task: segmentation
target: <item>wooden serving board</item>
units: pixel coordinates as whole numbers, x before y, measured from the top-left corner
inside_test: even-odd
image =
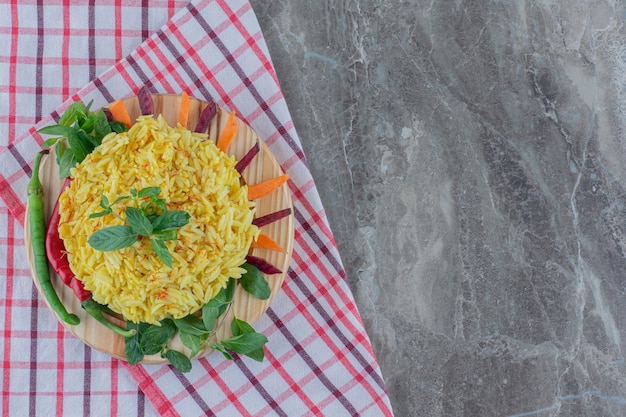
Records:
[[[220,325],[216,333],[207,343],[207,347],[195,357],[202,357],[213,351],[210,347],[213,341],[231,337],[230,323],[233,315],[253,325],[265,312],[282,286],[289,264],[293,247],[294,231],[293,214],[267,226],[263,226],[261,230],[284,248],[287,253],[255,248],[251,254],[263,258],[282,271],[282,274],[264,275],[271,289],[271,297],[266,300],[259,300],[244,291],[238,285],[232,306],[219,320]],[[77,315],[81,321],[79,325],[72,326],[57,318],[70,332],[90,346],[116,358],[125,359],[125,343],[122,337],[97,322],[83,310],[79,301],[70,288],[64,285],[59,277],[51,269],[51,279],[59,297],[68,310]],[[241,175],[248,184],[254,184],[283,174],[282,170],[269,149],[252,128],[238,118],[238,131],[227,153],[240,160],[259,139],[260,151],[257,156]],[[63,180],[59,178],[59,172],[53,149],[50,154],[43,160],[40,169],[40,178],[44,188],[45,215],[48,220],[60,193]],[[293,208],[288,184],[284,184],[276,191],[269,195],[256,200],[256,216],[258,217],[286,208]],[[155,114],[161,114],[171,126],[176,126],[181,97],[176,95],[156,94],[153,97]],[[225,125],[229,112],[218,107],[217,115],[208,128],[209,139],[215,141]],[[41,297],[45,300],[34,269],[31,240],[27,210],[25,221],[25,241],[32,277]],[[190,97],[191,103],[187,128],[193,131],[202,110],[208,103]],[[131,97],[124,100],[130,116],[133,121],[141,114],[137,98]],[[173,348],[189,355],[189,351],[176,336],[169,345]],[[159,354],[145,357],[142,363],[162,363],[167,362]],[[119,324],[123,325],[123,321],[113,318]]]

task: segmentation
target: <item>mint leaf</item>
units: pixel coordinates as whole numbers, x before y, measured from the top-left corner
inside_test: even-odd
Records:
[[[42,148],[48,148],[54,146],[58,141],[62,139],[61,137],[58,137],[54,138],[50,138],[45,140],[42,144]]]
[[[224,295],[226,303],[231,303],[233,300],[237,283],[236,279],[231,278],[230,277],[226,287],[224,291]]]
[[[134,336],[125,338],[125,355],[128,363],[132,364],[136,364],[143,360],[144,356],[143,352],[141,350],[139,342],[141,336],[140,331],[140,327],[138,324],[127,321],[126,326],[128,330],[134,329],[138,332]]]
[[[220,315],[220,306],[212,306],[207,304],[202,307],[202,318],[203,324],[206,330],[210,332],[214,330],[216,325],[217,319]]]
[[[251,325],[244,321],[233,317],[233,321],[231,323],[231,329],[233,336],[238,336],[242,334],[251,333],[255,333],[254,329]]]
[[[103,111],[99,109],[99,111],[95,113],[94,131],[94,135],[96,140],[100,144],[103,138],[107,135],[112,132],[111,127]]]
[[[234,336],[238,336],[244,334],[255,333],[254,329],[251,325],[244,321],[233,317],[233,321],[231,323],[231,330]],[[245,355],[257,361],[262,362],[265,356],[265,352],[262,346],[258,348],[245,353]]]
[[[271,290],[267,282],[257,267],[249,264],[243,264],[242,266],[247,272],[242,275],[239,281],[245,291],[259,299],[264,300],[269,298],[271,294]]]
[[[66,150],[58,160],[59,170],[59,178],[65,178],[70,176],[70,172],[71,168],[75,167],[77,163],[76,159],[73,152]]]
[[[202,335],[198,335],[187,333],[181,331],[179,334],[182,344],[191,350],[190,357],[194,357],[204,348],[206,340],[208,339],[208,334]]]
[[[159,187],[146,187],[141,190],[137,193],[138,198],[142,198],[152,196],[158,196],[161,192],[161,188]]]
[[[156,325],[151,325],[141,334],[140,345],[141,350],[145,355],[149,355],[159,353],[165,348],[165,344],[173,337],[176,331],[176,327],[171,320],[166,319],[162,321],[160,326]]]
[[[130,246],[136,242],[138,238],[137,234],[129,226],[117,225],[101,229],[93,233],[88,240],[88,242],[94,249],[102,251],[112,251],[121,249]]]
[[[227,310],[228,306],[232,303],[236,286],[236,280],[230,278],[226,287],[221,289],[208,303],[203,306],[202,311],[202,318],[205,328],[209,331],[213,331],[217,322],[217,319]]]
[[[202,320],[192,315],[189,315],[180,319],[173,319],[174,323],[181,333],[186,333],[201,336],[205,335],[209,333],[205,328]]]
[[[165,242],[177,239],[178,235],[176,229],[189,222],[190,214],[182,210],[167,211],[166,201],[157,197],[161,191],[161,187],[146,187],[139,191],[134,188],[130,189],[130,195],[117,197],[114,202],[110,204],[108,199],[101,190],[100,206],[104,210],[91,214],[88,218],[98,218],[110,214],[125,222],[125,225],[106,228],[96,232],[90,237],[90,243],[96,250],[114,250],[129,246],[142,237],[149,237],[151,246],[157,255],[170,269],[173,264],[173,259]],[[133,198],[135,206],[125,206],[125,220],[112,210],[112,206],[123,200]],[[150,201],[139,204],[139,198],[149,197]],[[162,206],[163,215],[158,214]],[[108,243],[106,239],[113,239]]]
[[[109,122],[109,124],[111,127],[112,131],[116,132],[117,133],[127,132],[128,131],[128,127],[123,123],[114,121],[115,122]]]
[[[265,351],[262,346],[259,348],[251,351],[245,354],[245,356],[247,356],[256,361],[260,362],[264,361]]]
[[[226,287],[221,289],[216,296],[207,303],[207,306],[212,307],[218,307],[218,316],[224,313],[228,307],[229,304],[233,301],[236,285],[236,281],[231,277],[228,282]]]
[[[38,130],[37,132],[41,134],[45,134],[59,136],[66,137],[68,132],[69,128],[68,126],[60,125],[56,124],[58,125],[54,125],[46,126]]]
[[[246,333],[227,339],[221,341],[220,344],[231,351],[241,354],[246,354],[263,347],[268,341],[266,336],[260,333]]]
[[[176,240],[178,238],[178,234],[176,230],[169,230],[167,231],[157,231],[153,232],[152,236],[157,239],[159,240],[166,241]]]
[[[105,196],[104,191],[105,190],[101,190],[100,195],[101,195],[101,199],[100,206],[101,207],[104,209],[106,209],[110,208],[109,199]]]
[[[168,350],[165,355],[165,356],[173,367],[182,372],[188,372],[192,369],[192,365],[190,359],[182,353],[174,350]]]
[[[65,126],[70,126],[74,124],[78,120],[79,116],[85,117],[87,112],[84,105],[81,101],[77,101],[68,106],[59,120],[58,124]]]
[[[92,114],[89,114],[85,117],[79,117],[77,120],[78,127],[80,127],[81,131],[86,134],[90,134],[93,132],[95,125],[95,114],[91,113]]]
[[[139,346],[139,340],[135,337],[127,338],[125,342],[125,355],[127,360],[129,364],[136,364],[142,361],[144,357],[144,355]]]
[[[153,227],[149,220],[147,219],[139,209],[133,207],[127,206],[125,212],[127,221],[129,225],[133,230],[137,234],[144,236],[150,236],[153,231]]]
[[[227,360],[233,360],[233,358],[230,354],[225,348],[225,347],[218,343],[215,343],[211,345],[211,348],[220,351]]]
[[[151,241],[151,245],[153,249],[159,258],[163,261],[165,265],[171,268],[173,264],[172,256],[164,242],[158,239],[153,238],[149,241]]]
[[[87,154],[91,153],[100,143],[96,140],[94,136],[90,135],[88,130],[82,128],[77,131],[78,136],[81,141],[85,146],[86,151],[87,149]]]
[[[188,212],[181,210],[176,210],[174,211],[168,211],[164,213],[159,216],[153,221],[152,225],[155,231],[167,231],[177,229],[189,223],[190,215]]]
[[[79,135],[80,128],[75,127],[71,127],[68,131],[67,140],[71,150],[74,154],[77,162],[82,162],[86,156],[90,151]]]

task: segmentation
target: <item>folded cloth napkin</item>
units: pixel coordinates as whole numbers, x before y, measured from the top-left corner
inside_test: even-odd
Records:
[[[162,2],[157,7],[142,1],[127,7],[111,3],[91,7],[9,3],[0,5],[0,41],[6,38],[11,49],[0,56],[0,123],[6,134],[0,148],[0,196],[5,204],[0,210],[0,249],[7,260],[0,307],[3,313],[2,415],[18,415],[28,408],[31,415],[103,415],[178,415],[380,416],[392,414],[381,373],[350,290],[327,220],[275,73],[264,39],[251,5],[245,0],[199,0],[186,3]],[[155,92],[180,94],[183,90],[198,98],[215,100],[219,105],[234,110],[260,134],[291,179],[289,184],[294,203],[295,239],[292,261],[284,284],[268,311],[254,326],[269,338],[263,363],[244,358],[227,361],[218,352],[196,361],[190,373],[181,373],[167,365],[130,365],[89,348],[62,328],[46,308],[32,284],[25,254],[22,230],[30,165],[43,140],[35,130],[53,121],[72,100],[93,101],[93,108],[136,93],[143,84]],[[61,87],[50,87],[45,69],[60,54]],[[50,109],[49,97],[67,99],[48,116],[42,109]],[[131,52],[95,77],[97,67],[126,53]],[[90,77],[82,89],[72,87],[83,77]],[[72,44],[79,51],[88,51],[88,57],[73,55]]]

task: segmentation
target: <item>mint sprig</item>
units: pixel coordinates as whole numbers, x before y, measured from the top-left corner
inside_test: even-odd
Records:
[[[108,226],[93,233],[87,241],[94,249],[102,251],[115,251],[131,246],[141,238],[146,238],[150,240],[151,247],[164,264],[171,268],[173,264],[173,259],[165,242],[178,239],[177,229],[189,223],[190,214],[183,210],[168,211],[165,199],[157,198],[161,192],[161,187],[146,187],[141,190],[131,189],[130,195],[118,197],[113,203],[109,203],[109,199],[101,191],[101,199],[100,206],[104,210],[91,214],[88,218],[95,218],[112,215],[124,221],[123,225]],[[114,212],[113,206],[129,198],[134,202],[134,206],[126,206],[124,210],[125,219]]]
[[[98,146],[101,144],[103,138],[110,133],[114,132],[119,133],[127,131],[126,124],[114,121],[109,121],[103,110],[99,110],[95,112],[90,112],[91,101],[86,107],[82,101],[77,101],[68,106],[56,125],[45,126],[37,131],[42,134],[55,136],[44,141],[43,146],[50,147],[57,144],[56,155],[60,178],[68,177],[71,169],[79,163]]]
[[[195,357],[200,351],[204,349],[210,336],[216,332],[218,318],[224,314],[229,306],[233,303],[235,290],[240,280],[230,278],[226,286],[220,290],[216,296],[202,307],[201,316],[189,315],[181,319],[164,319],[157,325],[127,322],[127,329],[135,329],[136,333],[132,337],[125,337],[125,352],[127,360],[131,365],[141,362],[145,355],[159,354],[168,360],[172,366],[182,372],[188,372],[191,368],[191,363],[189,359]],[[231,324],[232,337],[211,344],[211,348],[220,351],[228,360],[233,360],[233,353],[241,354],[260,362],[264,360],[264,346],[268,341],[266,336],[255,331],[251,325],[243,320],[233,317]],[[177,332],[183,345],[191,351],[188,356],[169,347],[168,343]],[[257,268],[244,263],[246,270]]]

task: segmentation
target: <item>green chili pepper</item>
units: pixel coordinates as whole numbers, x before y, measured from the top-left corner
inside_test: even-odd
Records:
[[[123,329],[106,319],[103,313],[103,307],[91,298],[90,298],[82,302],[82,307],[96,320],[108,328],[112,330],[120,335],[124,337],[131,337],[136,334],[136,329],[131,329],[127,330]]]
[[[39,167],[43,155],[49,152],[45,150],[40,152],[36,156],[31,178],[27,186],[29,223],[34,261],[35,271],[43,293],[49,305],[58,315],[61,319],[71,325],[76,325],[80,323],[79,317],[74,314],[70,314],[60,300],[50,279],[49,265],[46,254],[45,241],[46,229],[44,215],[43,187],[39,179]]]

